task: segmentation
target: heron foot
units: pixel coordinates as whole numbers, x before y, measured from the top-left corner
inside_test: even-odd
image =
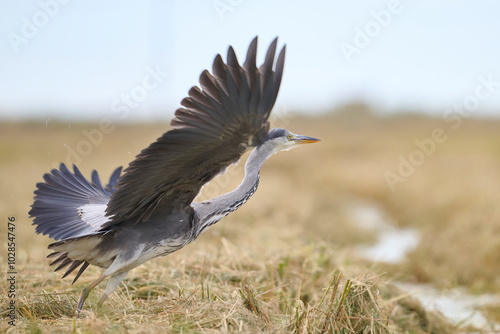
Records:
[[[107,276],[103,274],[97,279],[93,282],[87,287],[82,290],[76,309],[75,313],[75,317],[79,317],[80,312],[82,309],[85,302],[91,290],[106,278]]]

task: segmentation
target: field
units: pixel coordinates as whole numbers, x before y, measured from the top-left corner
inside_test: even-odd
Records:
[[[95,308],[105,283],[93,290],[79,318],[73,318],[74,308],[81,289],[98,277],[100,269],[90,267],[75,285],[71,285],[72,275],[63,281],[47,264],[49,238],[35,234],[27,213],[32,202],[34,186],[58,162],[76,161],[86,177],[95,168],[105,180],[118,165],[125,166],[145,147],[168,128],[165,124],[116,124],[92,143],[83,135],[100,130],[99,124],[84,124],[44,122],[2,124],[0,135],[0,210],[5,225],[0,231],[3,253],[7,254],[7,217],[15,217],[16,268],[17,274],[16,299],[17,315],[15,328],[10,327],[7,309],[9,284],[2,280],[2,332],[151,333],[163,332],[184,333],[242,332],[247,333],[454,333],[474,330],[452,324],[440,314],[428,312],[411,296],[392,285],[393,281],[429,283],[440,289],[463,287],[472,293],[494,293],[500,290],[500,155],[500,121],[465,119],[460,123],[448,123],[439,118],[418,117],[410,114],[388,117],[376,116],[357,106],[337,113],[315,118],[285,117],[275,120],[274,126],[283,126],[294,132],[323,139],[320,143],[277,154],[263,165],[259,189],[249,202],[211,228],[194,243],[174,254],[153,260],[132,271],[101,309]],[[413,227],[421,233],[421,242],[402,264],[373,263],[359,258],[354,250],[357,245],[375,242],[373,233],[354,224],[347,210],[354,201],[364,201],[378,206],[400,227]],[[243,177],[243,162],[204,188],[202,199],[226,192],[237,186]],[[491,320],[500,319],[500,304],[486,309]],[[7,268],[7,258],[1,256],[1,268]]]

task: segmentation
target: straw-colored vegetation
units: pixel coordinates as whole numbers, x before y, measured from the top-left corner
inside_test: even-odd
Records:
[[[7,314],[3,313],[0,330],[28,332],[126,333],[159,332],[189,333],[245,332],[250,333],[455,333],[461,331],[439,315],[425,311],[416,300],[391,285],[391,280],[430,282],[439,287],[462,285],[474,291],[491,292],[500,289],[500,210],[496,204],[500,196],[500,122],[465,120],[459,129],[453,130],[443,120],[411,117],[381,118],[356,110],[316,119],[289,118],[277,120],[273,125],[286,127],[294,132],[321,138],[323,142],[276,155],[263,166],[260,189],[248,203],[210,229],[193,244],[169,256],[153,260],[130,272],[125,281],[98,311],[96,305],[104,285],[92,292],[79,319],[72,318],[80,290],[96,278],[100,271],[91,267],[73,287],[70,278],[63,280],[48,267],[48,237],[36,235],[27,214],[36,182],[58,162],[67,160],[68,148],[76,149],[85,136],[81,132],[99,128],[94,124],[45,123],[3,124],[0,134],[0,207],[5,223],[10,215],[16,218],[17,319],[15,329],[9,327]],[[401,266],[370,263],[357,258],[353,250],[355,245],[373,242],[375,236],[354,224],[348,210],[352,201],[361,199],[375,203],[385,210],[399,225],[415,227],[422,232],[422,242]],[[105,179],[117,165],[126,165],[138,152],[166,130],[166,125],[117,125],[79,161],[78,167],[88,176],[95,167]],[[447,136],[414,172],[391,190],[384,175],[386,171],[397,172],[399,155],[406,157],[417,148],[414,139],[424,140],[439,126]],[[233,189],[244,175],[241,164],[206,187],[202,196],[207,197]],[[6,305],[8,285],[2,281],[2,305]],[[488,307],[487,313],[498,320],[498,307]],[[6,258],[1,256],[0,265],[6,269]],[[0,235],[6,246],[5,226]]]

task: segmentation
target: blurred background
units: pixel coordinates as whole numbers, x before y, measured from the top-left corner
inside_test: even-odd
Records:
[[[200,259],[221,283],[221,294],[239,281],[224,281],[227,262],[234,266],[229,276],[247,277],[254,285],[273,280],[265,275],[276,267],[282,280],[268,289],[288,289],[284,295],[313,301],[328,283],[328,273],[338,269],[348,277],[370,273],[401,286],[405,294],[417,289],[428,309],[437,305],[454,322],[473,327],[500,330],[500,277],[500,90],[500,46],[498,42],[500,2],[483,0],[429,1],[297,1],[206,0],[202,1],[94,1],[40,0],[34,1],[0,1],[0,213],[17,218],[18,261],[23,277],[21,291],[39,292],[40,276],[47,290],[69,289],[69,282],[52,273],[45,258],[49,238],[35,235],[28,213],[36,183],[42,181],[42,175],[61,163],[76,164],[87,177],[96,168],[104,181],[118,165],[126,166],[143,149],[168,129],[169,120],[205,68],[210,69],[216,53],[224,55],[231,44],[243,63],[250,40],[259,35],[258,63],[272,40],[278,35],[280,47],[287,44],[284,78],[272,116],[272,126],[320,138],[323,142],[275,156],[264,166],[259,190],[245,206],[212,228],[191,247],[133,271],[128,282],[131,287],[145,275],[153,275],[153,281],[180,280],[175,271],[183,272],[182,280],[196,286]],[[243,178],[243,163],[204,187],[203,199],[233,190]],[[98,271],[89,268],[88,283]],[[317,267],[307,268],[307,263],[317,263]]]
[[[190,87],[194,85],[203,69],[208,68],[217,52],[225,55],[228,45],[233,45],[241,60],[250,41],[257,34],[260,38],[260,58],[272,39],[278,35],[281,46],[286,43],[288,49],[285,75],[277,104],[308,114],[320,114],[352,101],[362,101],[382,112],[395,112],[411,110],[439,115],[475,90],[481,77],[493,76],[493,80],[500,81],[498,70],[500,47],[496,42],[500,24],[496,15],[500,9],[500,3],[493,1],[472,1],[462,0],[450,2],[392,0],[322,1],[247,1],[243,0],[163,1],[80,2],[65,0],[18,1],[2,2],[0,36],[0,117],[4,119],[99,119],[104,115],[114,118],[121,116],[117,100],[141,83],[149,68],[159,69],[164,75],[158,85],[148,91],[145,97],[137,93],[133,111],[125,118],[146,120],[169,119]],[[500,105],[500,93],[481,101],[477,115],[494,115]]]

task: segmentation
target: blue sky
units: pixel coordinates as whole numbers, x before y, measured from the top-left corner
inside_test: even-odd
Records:
[[[285,72],[276,107],[311,114],[316,114],[351,101],[362,100],[381,110],[409,109],[439,114],[471,97],[482,81],[500,82],[499,1],[395,1],[358,0],[354,1],[285,1],[215,0],[183,1],[96,1],[58,0],[16,1],[0,0],[0,119],[98,119],[104,116],[132,120],[169,119],[191,86],[195,85],[203,69],[210,68],[215,55],[220,52],[224,58],[229,44],[233,45],[240,61],[244,60],[246,50],[252,38],[258,34],[260,60],[273,37],[279,36],[279,45],[288,44]],[[475,115],[500,115],[500,86],[493,85],[490,94],[480,100]],[[124,96],[133,96],[132,101],[124,102]],[[156,71],[156,80],[150,75]]]

